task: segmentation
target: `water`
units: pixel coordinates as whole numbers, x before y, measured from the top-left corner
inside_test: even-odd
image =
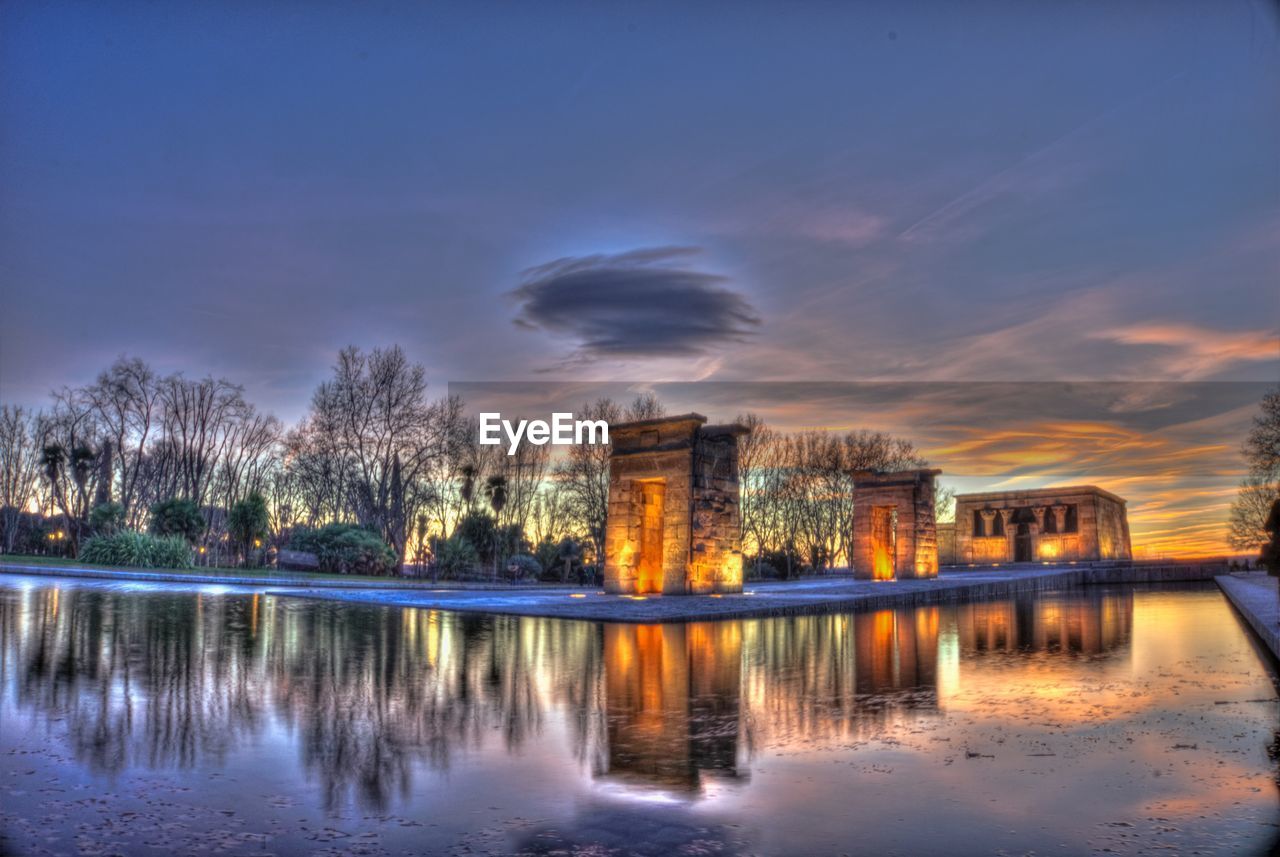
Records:
[[[272,597],[248,590],[162,587],[0,577],[0,852],[167,855],[172,853],[901,854],[1268,853],[1280,829],[1277,762],[1269,756],[1280,708],[1270,669],[1216,588],[1095,588],[977,604],[842,615],[657,626],[627,626],[352,605]]]

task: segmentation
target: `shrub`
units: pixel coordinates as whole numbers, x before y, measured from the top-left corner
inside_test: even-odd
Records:
[[[480,560],[486,562],[491,562],[494,555],[494,549],[499,539],[498,530],[495,519],[489,514],[482,512],[471,512],[461,518],[450,539],[456,538],[467,542],[474,548]]]
[[[113,566],[167,568],[185,568],[191,565],[191,546],[182,536],[157,536],[130,530],[122,530],[109,535],[97,535],[89,538],[82,544],[78,559],[86,563]]]
[[[507,560],[506,569],[508,578],[513,582],[530,581],[537,581],[543,570],[543,565],[534,557],[527,554],[514,554]]]
[[[562,566],[559,561],[560,555],[559,544],[549,539],[545,539],[537,545],[534,555],[543,569],[541,579],[545,581],[552,580],[559,580],[562,570]]]
[[[583,575],[582,550],[578,542],[571,538],[566,538],[558,542],[545,540],[538,545],[536,556],[544,568],[540,579],[547,582],[556,582],[581,581]]]
[[[289,546],[291,550],[303,551],[315,554],[319,561],[319,571],[328,573],[384,575],[393,573],[399,566],[394,552],[376,533],[352,524],[334,523],[317,530],[299,530],[292,535]]]
[[[479,565],[480,557],[476,547],[456,533],[454,535],[437,543],[435,558],[435,573],[440,577],[447,579],[455,579],[471,575]]]
[[[205,529],[205,521],[194,501],[184,499],[172,498],[152,505],[151,511],[150,532],[156,536],[177,535],[182,537],[189,543],[194,543],[199,540]]]
[[[95,533],[101,535],[109,535],[115,533],[123,527],[125,514],[123,506],[115,502],[106,502],[93,507],[89,517],[89,523]]]
[[[453,535],[468,541],[476,550],[482,563],[490,564],[505,557],[520,553],[529,553],[532,549],[524,537],[521,527],[515,524],[504,526],[499,526],[492,515],[484,512],[470,512],[462,517],[454,531]]]

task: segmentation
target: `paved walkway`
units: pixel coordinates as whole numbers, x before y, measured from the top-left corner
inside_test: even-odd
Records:
[[[1278,598],[1278,580],[1262,571],[1218,576],[1216,580],[1228,598],[1275,656],[1280,659],[1280,602]]]
[[[269,590],[273,595],[472,612],[525,615],[596,621],[652,623],[849,611],[998,597],[1016,592],[1069,587],[1085,583],[1085,569],[1042,568],[1036,569],[944,573],[938,579],[882,582],[856,581],[850,578],[832,578],[750,584],[743,594],[714,596],[618,596],[601,592],[529,591],[451,591],[327,590],[319,587],[302,590]]]
[[[654,623],[855,611],[1006,597],[1019,592],[1069,588],[1091,583],[1120,583],[1207,580],[1224,570],[1219,565],[1018,567],[944,571],[937,579],[876,582],[833,577],[749,584],[743,594],[715,596],[615,596],[594,590],[568,587],[435,584],[425,581],[320,580],[272,572],[250,575],[157,572],[0,563],[0,570],[21,574],[85,577],[127,582],[195,585],[233,585],[265,591],[272,595],[469,612],[537,616],[598,621]]]

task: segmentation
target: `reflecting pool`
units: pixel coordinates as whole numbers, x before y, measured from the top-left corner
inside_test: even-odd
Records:
[[[839,615],[636,626],[367,606],[268,596],[250,589],[172,588],[0,575],[0,853],[239,854],[905,854],[1270,853],[1280,828],[1275,742],[1280,711],[1274,673],[1216,587],[1094,588],[990,602]]]

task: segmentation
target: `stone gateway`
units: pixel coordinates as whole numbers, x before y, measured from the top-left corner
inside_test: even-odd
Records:
[[[605,538],[605,591],[629,595],[737,593],[742,591],[742,561],[737,440],[750,430],[738,424],[708,426],[702,414],[693,413],[610,426],[609,492]]]
[[[936,468],[893,472],[859,471],[854,473],[852,559],[853,574],[856,579],[877,580],[936,578],[938,574],[938,548],[935,512],[935,478],[942,472]]]

